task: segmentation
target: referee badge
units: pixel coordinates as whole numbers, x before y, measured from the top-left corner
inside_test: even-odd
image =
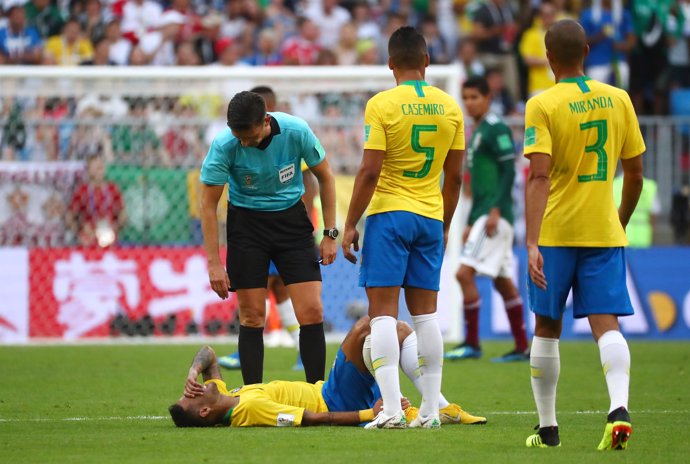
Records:
[[[279,179],[282,184],[286,184],[290,182],[294,178],[295,174],[295,164],[293,163],[284,167],[279,170]]]

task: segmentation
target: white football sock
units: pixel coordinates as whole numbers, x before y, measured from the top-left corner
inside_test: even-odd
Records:
[[[420,407],[419,414],[424,417],[439,415],[439,405],[442,376],[443,350],[443,343],[436,313],[423,315],[411,316],[414,325],[418,340],[419,365],[420,365],[422,389],[422,402]]]
[[[282,326],[286,329],[295,343],[298,351],[299,349],[299,323],[295,314],[293,304],[289,298],[283,302],[276,305],[280,318]]]
[[[420,394],[423,394],[421,378],[421,372],[419,366],[417,342],[417,335],[413,332],[405,338],[401,346],[400,359],[400,365],[404,373],[412,382]],[[439,403],[439,409],[443,409],[449,405],[449,403],[441,392],[440,394]],[[366,346],[366,338],[365,340],[365,348]]]
[[[389,316],[381,316],[370,319],[371,331],[371,357],[376,380],[382,395],[383,403],[383,413],[388,416],[392,416],[401,411],[401,397],[398,367],[400,352],[397,335],[396,319]]]
[[[598,341],[601,362],[604,372],[610,398],[610,406],[609,413],[617,408],[622,407],[628,408],[630,371],[631,358],[627,343],[620,331],[612,330],[603,334]]]
[[[534,397],[539,417],[539,427],[557,426],[556,415],[556,391],[560,371],[559,340],[534,336],[531,349],[530,359],[531,383]]]
[[[417,335],[413,332],[403,340],[400,353],[400,366],[404,373],[412,382],[420,394],[422,394],[423,390],[421,378],[421,372],[419,366],[417,340]]]
[[[372,377],[375,377],[375,373],[372,365],[371,352],[371,333],[365,337],[363,348],[363,360],[365,365],[370,373]]]

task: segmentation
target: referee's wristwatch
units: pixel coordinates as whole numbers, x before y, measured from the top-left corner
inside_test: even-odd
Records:
[[[324,237],[328,237],[332,239],[336,239],[339,233],[338,229],[336,228],[333,228],[329,229],[324,229],[323,233]]]

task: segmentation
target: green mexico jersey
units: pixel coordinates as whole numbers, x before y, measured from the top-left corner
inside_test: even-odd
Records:
[[[512,200],[512,188],[515,176],[515,149],[510,128],[496,115],[488,113],[475,129],[468,145],[467,155],[467,162],[471,177],[471,186],[473,202],[468,222],[472,224],[481,216],[489,213],[491,209],[495,207],[499,208],[501,216],[512,224],[514,219]]]

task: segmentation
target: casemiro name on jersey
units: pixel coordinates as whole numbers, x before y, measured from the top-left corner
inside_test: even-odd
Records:
[[[402,115],[445,115],[445,109],[443,104],[430,103],[426,104],[420,103],[407,103],[401,105]]]

